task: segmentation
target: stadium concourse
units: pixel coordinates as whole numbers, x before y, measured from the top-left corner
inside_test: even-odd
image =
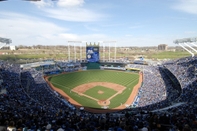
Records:
[[[131,108],[126,109],[118,112],[101,114],[95,114],[76,108],[67,101],[61,97],[58,93],[51,90],[44,80],[43,76],[43,72],[58,72],[60,67],[60,66],[52,66],[39,69],[32,68],[21,70],[19,65],[10,63],[6,61],[1,61],[0,65],[1,91],[5,91],[0,93],[0,130],[14,130],[23,131],[28,130],[35,131],[39,130],[40,131],[179,131],[197,131],[197,86],[196,75],[197,57],[188,57],[180,59],[165,62],[160,65],[154,65],[156,66],[131,64],[130,67],[135,68],[140,68],[143,72],[143,84],[140,89],[135,103],[131,103]],[[65,71],[76,71],[81,68],[79,63],[72,63],[58,62],[57,64],[63,66]],[[160,111],[163,108],[167,109]],[[136,107],[132,108],[134,104]],[[179,103],[185,103],[183,104],[177,104]]]

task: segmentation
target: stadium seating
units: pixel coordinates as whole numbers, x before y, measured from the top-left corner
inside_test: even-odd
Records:
[[[0,94],[0,130],[6,129],[25,130],[25,129],[34,131],[38,130],[43,131],[47,130],[60,131],[81,131],[79,130],[88,131],[100,131],[104,130],[119,131],[144,131],[148,130],[153,131],[157,130],[162,131],[176,130],[185,131],[197,130],[197,108],[196,103],[197,95],[197,84],[195,72],[197,61],[196,57],[189,57],[169,62],[166,62],[159,66],[137,65],[130,65],[134,68],[142,68],[144,80],[139,94],[138,107],[124,110],[119,112],[100,114],[95,114],[78,109],[62,98],[58,93],[51,90],[44,80],[42,72],[34,69],[21,70],[19,65],[10,63],[5,61],[0,61],[0,66],[1,78],[3,81],[0,88],[6,90],[6,92]],[[177,81],[181,84],[176,85]],[[165,110],[161,111],[165,106]]]

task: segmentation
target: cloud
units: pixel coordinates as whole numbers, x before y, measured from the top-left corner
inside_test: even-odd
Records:
[[[25,34],[27,33],[30,34],[44,34],[56,32],[60,32],[64,30],[63,28],[59,27],[56,25],[52,23],[40,20],[41,19],[36,19],[28,17],[27,18],[29,19],[27,19],[23,17],[24,18],[15,18],[5,19],[1,19],[0,23],[3,23],[0,25],[4,25],[4,26],[0,28],[7,29],[11,29],[18,32]]]
[[[115,23],[111,23],[109,24],[103,24],[99,26],[106,27],[114,27],[126,25],[122,23],[117,23],[113,24]]]
[[[96,31],[96,32],[100,31],[97,27],[89,25],[84,25],[84,27],[88,30],[92,31]]]
[[[136,36],[135,34],[131,35],[132,34],[128,34],[117,38],[116,41],[117,39],[117,45],[120,46],[120,45],[123,46],[136,46],[140,47],[147,46],[158,46],[160,44],[166,44],[170,46],[174,46],[173,42],[174,38],[173,36],[167,35],[168,36],[162,35],[152,34],[151,36],[151,34]]]
[[[41,1],[36,1],[32,2],[31,0],[31,3],[35,5],[39,8],[46,7],[52,7],[54,5],[52,1],[50,0],[39,0]]]
[[[105,17],[104,15],[94,12],[93,11],[82,8],[72,8],[64,9],[60,8],[62,9],[46,9],[42,10],[46,13],[46,15],[49,17],[57,19],[66,21],[83,22],[99,21],[101,20]]]
[[[131,26],[128,28],[132,29],[136,29],[144,27],[141,25],[137,25],[135,26]]]
[[[21,14],[9,12],[0,12],[0,24],[4,26],[0,26],[0,30],[2,30],[2,34],[7,37],[12,39],[13,40],[13,44],[17,45],[26,43],[25,44],[29,45],[41,43],[46,44],[52,44],[52,40],[54,44],[58,39],[57,35],[65,32],[69,30],[66,28],[61,27],[53,23],[40,19],[33,17],[28,16]]]
[[[79,37],[75,34],[63,33],[64,34],[60,34],[59,37],[64,39],[71,40],[79,40]]]
[[[78,6],[82,6],[84,4],[84,0],[59,0],[57,3],[58,6],[63,7],[69,7]]]
[[[38,7],[42,13],[39,14],[41,14],[48,17],[60,20],[66,21],[83,22],[101,21],[102,20],[106,17],[106,15],[99,13],[94,10],[88,9],[90,8],[86,9],[84,6],[85,3],[84,0],[60,0],[56,1],[48,0],[40,0],[42,1],[34,2],[30,2],[32,3]]]
[[[15,45],[39,45],[37,44],[46,45],[65,45],[69,40],[88,41],[92,41],[96,42],[100,40],[106,40],[107,36],[103,34],[79,34],[69,33],[70,29],[69,29],[65,27],[61,27],[55,24],[36,17],[33,17],[17,13],[9,12],[0,12],[0,24],[4,26],[0,26],[1,33],[1,37],[10,38],[12,39],[12,44]]]
[[[59,35],[60,37],[60,38],[68,40],[68,41],[71,40],[76,41],[74,40],[81,41],[90,41],[91,43],[91,41],[95,42],[105,40],[109,37],[103,34],[91,34],[81,35],[69,33],[64,33]]]
[[[197,14],[197,1],[195,0],[179,0],[179,2],[172,7],[177,10],[178,10],[192,14]]]
[[[186,31],[183,33],[193,35],[197,34],[197,32],[195,31]]]
[[[128,34],[124,35],[127,37],[132,37],[134,35]]]

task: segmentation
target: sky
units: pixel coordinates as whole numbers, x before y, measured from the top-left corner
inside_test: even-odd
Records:
[[[177,46],[172,42],[176,39],[179,39],[191,37],[197,37],[197,0],[42,0],[37,2],[33,2],[21,0],[9,0],[7,1],[0,2],[0,37],[13,39],[11,45],[63,45],[67,45],[68,41],[82,41],[82,45],[87,42],[88,43],[100,43],[105,42],[105,46],[109,44],[119,46],[137,46],[141,47],[146,46],[156,46],[159,44],[166,44],[170,46]],[[76,45],[81,44],[77,42]]]

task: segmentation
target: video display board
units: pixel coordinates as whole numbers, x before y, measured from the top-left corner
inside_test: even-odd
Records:
[[[86,49],[86,58],[88,62],[98,62],[99,60],[99,47],[89,46],[87,46]]]

